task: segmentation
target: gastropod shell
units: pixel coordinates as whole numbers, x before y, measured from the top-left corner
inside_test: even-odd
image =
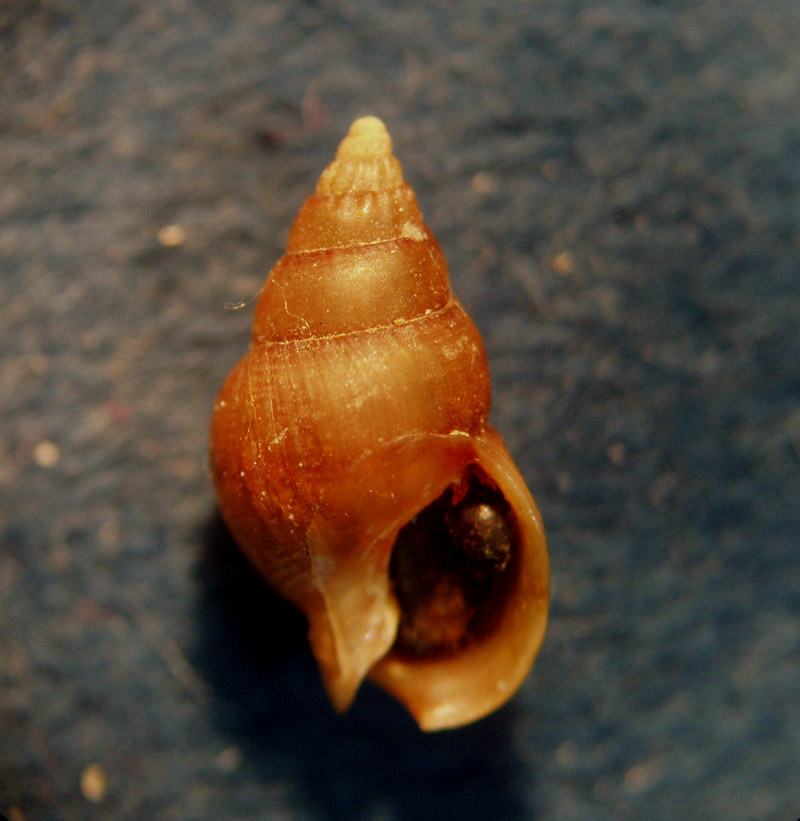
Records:
[[[402,701],[424,730],[459,726],[486,715],[509,699],[527,675],[544,637],[549,597],[548,559],[541,517],[499,434],[488,423],[490,388],[487,359],[479,333],[450,289],[447,265],[394,155],[384,124],[373,116],[357,120],[292,225],[286,252],[272,270],[258,298],[249,351],[228,376],[215,403],[211,429],[211,464],[222,514],[240,547],[271,585],[303,611],[309,622],[309,639],[333,705],[347,709],[364,678],[370,678]]]

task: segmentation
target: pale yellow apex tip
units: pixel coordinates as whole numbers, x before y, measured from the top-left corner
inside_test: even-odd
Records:
[[[348,134],[341,143],[337,151],[337,159],[374,156],[389,156],[392,152],[392,143],[384,124],[379,118],[372,116],[366,116],[355,120],[351,126]]]
[[[378,117],[372,116],[365,116],[355,120],[351,126],[349,132],[349,136],[360,136],[366,134],[380,134],[387,133],[384,123]]]

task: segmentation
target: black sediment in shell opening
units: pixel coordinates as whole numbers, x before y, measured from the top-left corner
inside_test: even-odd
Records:
[[[515,516],[504,497],[483,472],[471,465],[459,484],[448,487],[442,495],[419,513],[400,530],[391,556],[390,575],[401,613],[394,651],[406,656],[423,657],[453,653],[466,644],[491,631],[502,609],[503,592],[515,574],[518,533]]]

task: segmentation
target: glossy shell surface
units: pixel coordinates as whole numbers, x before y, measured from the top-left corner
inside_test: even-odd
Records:
[[[425,730],[457,726],[485,715],[510,697],[527,674],[543,639],[549,594],[548,561],[540,515],[500,437],[488,424],[490,389],[487,361],[479,333],[451,291],[446,261],[424,221],[382,123],[371,116],[356,121],[293,224],[285,253],[270,273],[256,306],[250,349],[228,377],[214,407],[211,436],[211,464],[222,514],[241,548],[271,584],[306,613],[312,647],[334,706],[344,710],[367,675],[403,702]],[[457,570],[484,579],[480,601],[464,611],[465,632],[451,645],[415,653],[397,640],[410,620],[403,610],[403,585],[414,587],[413,572],[392,558],[400,532],[443,496],[456,502],[465,495],[501,509],[511,534],[510,558],[502,570]],[[421,630],[442,610],[426,591]]]

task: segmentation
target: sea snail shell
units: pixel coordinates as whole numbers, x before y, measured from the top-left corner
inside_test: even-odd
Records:
[[[549,594],[548,556],[539,512],[499,435],[487,422],[490,403],[488,364],[479,333],[450,289],[446,263],[422,216],[380,119],[369,116],[356,121],[292,225],[285,254],[271,271],[257,303],[249,352],[230,373],[215,404],[211,432],[211,463],[222,514],[243,551],[272,585],[307,615],[311,645],[334,706],[346,709],[366,676],[402,701],[424,730],[455,727],[478,719],[507,701],[528,673],[544,636]]]

